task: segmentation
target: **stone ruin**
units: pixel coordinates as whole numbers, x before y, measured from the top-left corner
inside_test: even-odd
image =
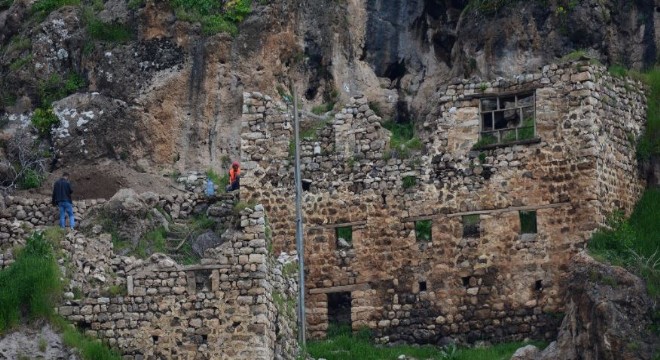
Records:
[[[322,339],[331,324],[349,324],[354,329],[369,327],[380,342],[433,343],[554,339],[564,306],[565,285],[561,282],[573,255],[583,248],[591,233],[605,222],[606,217],[618,208],[629,213],[646,185],[639,175],[634,147],[645,125],[646,100],[641,82],[610,75],[604,66],[583,61],[545,66],[536,73],[488,82],[459,81],[439,90],[433,99],[437,102],[437,116],[416,128],[424,150],[407,157],[389,149],[390,134],[365,97],[356,96],[330,120],[301,126],[319,128],[301,142],[306,279],[306,310],[309,336]],[[293,129],[291,110],[266,94],[244,93],[242,143],[243,178],[240,198],[263,204],[272,227],[275,252],[294,249],[295,220],[292,143]]]
[[[224,358],[267,359],[292,359],[297,354],[296,311],[297,283],[295,279],[297,264],[295,255],[282,254],[277,258],[273,255],[266,216],[260,204],[242,210],[235,221],[222,218],[216,220],[237,224],[229,240],[216,247],[206,250],[200,264],[180,265],[164,254],[154,254],[145,260],[114,254],[111,235],[100,231],[98,225],[89,234],[82,231],[67,234],[61,245],[63,257],[59,259],[60,268],[69,280],[63,302],[56,310],[86,334],[101,339],[120,351],[123,359],[213,359]],[[8,197],[0,219],[0,269],[12,264],[14,248],[24,245],[27,235],[57,223],[57,214],[47,199],[39,200]],[[207,199],[192,193],[177,196],[146,193],[129,202],[147,201],[172,217],[185,218],[204,205]],[[75,212],[81,223],[86,221],[106,200],[75,201]],[[224,204],[208,206],[209,218]]]
[[[370,327],[379,342],[444,343],[554,338],[565,297],[563,276],[572,258],[614,209],[629,212],[646,185],[638,173],[633,145],[644,129],[646,104],[641,82],[611,76],[602,66],[581,62],[546,66],[538,73],[481,83],[457,82],[437,91],[437,116],[416,128],[424,149],[410,156],[402,149],[390,149],[390,134],[365,97],[355,97],[330,120],[302,125],[316,130],[301,142],[304,201],[307,328],[311,337],[322,338],[331,324],[348,324],[354,329]],[[56,310],[88,334],[100,338],[121,351],[125,359],[180,358],[294,358],[297,351],[295,259],[295,243],[293,173],[291,148],[293,123],[286,105],[260,93],[244,93],[241,149],[244,173],[240,195],[244,202],[263,204],[241,211],[239,219],[227,219],[227,209],[215,207],[217,220],[237,225],[229,241],[207,250],[199,265],[181,265],[161,253],[144,260],[113,254],[111,235],[98,232],[69,234],[62,243],[61,269],[72,279],[64,303]],[[13,251],[31,232],[57,223],[57,214],[47,200],[6,197],[0,213],[0,269],[13,263]],[[204,208],[205,198],[190,193],[178,196],[147,194],[149,204],[182,219]],[[83,221],[105,200],[76,201],[76,216]]]

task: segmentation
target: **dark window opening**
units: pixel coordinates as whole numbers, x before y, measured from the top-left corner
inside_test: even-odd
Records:
[[[336,227],[336,245],[338,249],[345,248],[350,248],[352,245],[352,226],[348,226],[344,227]]]
[[[420,293],[422,291],[427,291],[427,285],[426,281],[420,281],[419,284],[419,289]]]
[[[157,343],[159,339],[159,336],[155,335],[152,335],[152,337],[153,343]]]
[[[387,198],[386,194],[381,194],[382,202],[383,205],[387,205]]]
[[[327,294],[328,314],[328,322],[329,326],[351,326],[352,323],[351,318],[351,292],[338,292],[336,293],[331,293]]]
[[[201,335],[201,339],[203,344],[209,343],[208,342],[208,335]]]
[[[205,291],[203,290],[210,291],[211,289],[211,274],[212,270],[198,270],[196,271],[195,272],[195,276],[196,290],[199,291]]]
[[[535,285],[535,289],[536,291],[540,291],[543,290],[543,285],[542,280],[536,280]]]
[[[307,179],[303,179],[302,182],[302,190],[305,191],[309,191],[311,187],[312,183],[312,180]]]
[[[432,220],[420,220],[415,222],[415,230],[416,240],[422,242],[430,242],[432,239]]]
[[[470,278],[468,275],[467,277],[463,277],[461,278],[462,280],[462,285],[467,288],[468,286],[469,288],[470,282]]]
[[[519,213],[521,230],[521,234],[537,234],[537,224],[536,211],[520,211]]]
[[[462,217],[463,227],[463,238],[473,238],[480,237],[480,215],[475,214],[473,215],[465,215]]]

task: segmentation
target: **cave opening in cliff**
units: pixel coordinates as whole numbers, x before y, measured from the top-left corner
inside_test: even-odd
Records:
[[[337,292],[327,294],[328,314],[328,322],[329,326],[351,326],[351,292]]]
[[[406,67],[405,62],[406,61],[402,60],[401,61],[392,63],[389,64],[386,69],[384,75],[392,81],[399,79],[404,76],[406,72]]]

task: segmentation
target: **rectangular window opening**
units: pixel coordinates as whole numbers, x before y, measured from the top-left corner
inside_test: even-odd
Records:
[[[535,92],[526,92],[528,93],[485,98],[480,99],[481,127],[479,146],[504,143],[509,143],[523,140],[532,139],[536,136],[535,115]]]
[[[420,281],[419,284],[419,289],[420,293],[422,291],[427,291],[427,285],[426,281]]]
[[[537,222],[536,211],[520,211],[519,214],[521,230],[521,234],[537,234]]]
[[[420,242],[431,242],[432,238],[432,220],[420,220],[415,222],[415,230],[416,240]]]
[[[346,226],[342,227],[336,227],[336,244],[338,249],[347,248],[352,247],[352,226]]]
[[[543,289],[543,284],[542,280],[536,280],[535,285],[535,290],[538,291],[542,291]]]
[[[461,278],[463,287],[467,288],[468,287],[470,286],[470,277],[468,276]]]
[[[473,215],[465,215],[462,217],[463,225],[463,238],[473,238],[480,237],[480,214],[475,214]]]

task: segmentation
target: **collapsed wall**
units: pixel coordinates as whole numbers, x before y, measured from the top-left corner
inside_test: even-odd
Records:
[[[180,265],[164,254],[155,254],[146,260],[114,255],[111,235],[103,233],[97,227],[87,234],[81,232],[71,233],[60,243],[64,257],[59,262],[62,270],[69,279],[63,304],[57,308],[57,312],[87,334],[102,340],[120,351],[123,359],[176,358],[185,359],[219,359],[234,358],[267,359],[291,359],[297,355],[295,298],[297,293],[295,256],[281,255],[278,259],[273,256],[267,221],[261,205],[240,211],[238,226],[230,240],[206,251],[199,265]],[[0,241],[5,267],[13,262],[12,252],[23,243],[30,233],[44,229],[40,219],[37,223],[15,218],[18,211],[34,211],[46,202],[16,198],[12,198],[3,215],[9,216],[1,220]],[[177,209],[178,215],[203,203],[204,199],[192,194],[177,196],[157,196],[159,211]],[[86,202],[76,202],[79,216],[84,219],[102,201]],[[44,215],[43,222],[51,225],[54,221]]]
[[[389,134],[364,97],[355,97],[331,120],[302,125],[319,129],[302,141],[301,167],[304,184],[303,207],[305,226],[306,292],[308,329],[312,337],[323,337],[330,324],[350,323],[354,330],[367,325],[382,342],[442,343],[451,339],[469,342],[481,340],[501,341],[554,337],[564,293],[562,277],[571,258],[612,211],[619,208],[629,213],[645,184],[639,176],[633,147],[645,124],[645,99],[641,83],[611,76],[604,67],[583,62],[546,66],[537,73],[480,83],[458,82],[437,93],[438,118],[417,128],[424,146],[422,154],[406,158],[404,149],[388,150]],[[274,249],[293,249],[294,213],[292,167],[292,119],[286,106],[261,93],[245,93],[243,113],[242,158],[246,174],[242,180],[241,197],[263,203],[272,223]]]

